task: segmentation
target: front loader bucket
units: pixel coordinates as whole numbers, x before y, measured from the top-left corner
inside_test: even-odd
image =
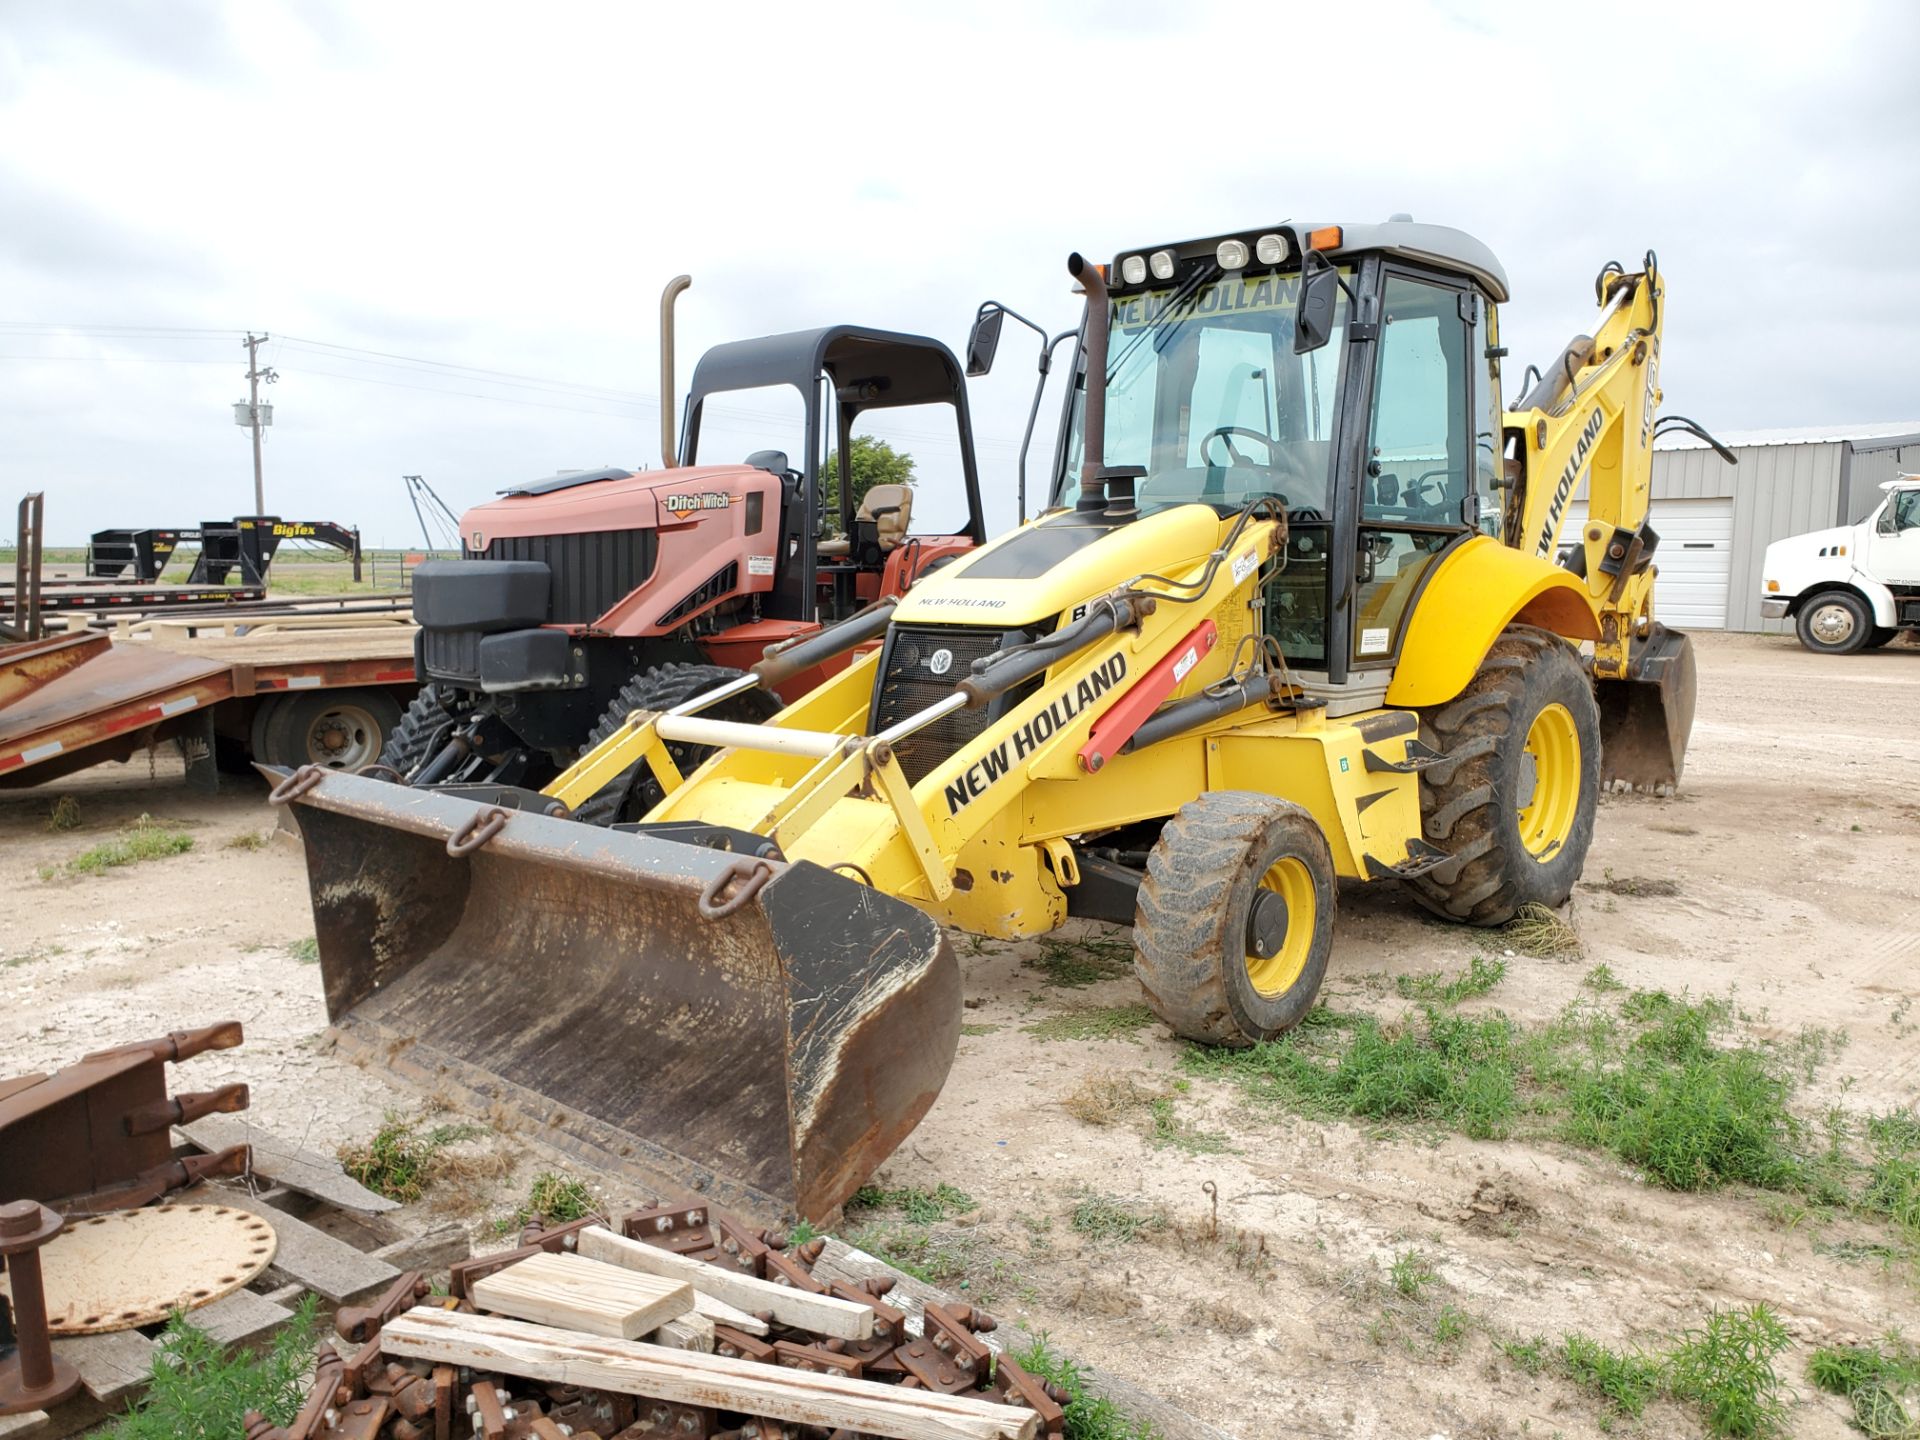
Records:
[[[1601,725],[1603,786],[1672,794],[1679,783],[1694,715],[1697,686],[1696,664],[1688,635],[1655,623],[1646,637],[1632,643],[1627,678],[1596,680]]]
[[[454,796],[332,772],[298,798],[328,1013],[343,1041],[429,1088],[461,1091],[480,1113],[505,1113],[529,1132],[669,1195],[701,1197],[770,1220],[827,1218],[905,1138],[939,1094],[956,1050],[961,1011],[958,964],[935,921],[916,909],[812,863],[757,862],[714,850],[516,811],[467,854],[460,837],[488,808]],[[763,886],[739,877],[767,865]]]

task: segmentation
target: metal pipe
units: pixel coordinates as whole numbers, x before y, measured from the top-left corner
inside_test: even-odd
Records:
[[[667,714],[655,720],[655,730],[664,740],[710,747],[727,747],[822,758],[839,752],[848,738],[834,733],[786,729],[776,726],[714,720]]]
[[[1088,298],[1084,348],[1086,377],[1083,410],[1083,460],[1078,508],[1085,510],[1105,508],[1104,473],[1104,449],[1105,407],[1109,342],[1110,312],[1106,282],[1099,266],[1088,263],[1076,251],[1068,259],[1069,274],[1082,285]]]
[[[760,682],[754,675],[744,674],[710,691],[703,693],[665,711],[662,715],[675,717],[690,716],[743,692],[757,688]]]
[[[676,395],[674,309],[677,296],[692,285],[691,276],[682,274],[673,278],[663,290],[660,305],[660,345],[661,349],[660,408],[662,463],[664,468],[673,468],[678,461],[674,435]]]
[[[966,693],[957,691],[932,705],[903,719],[873,738],[877,741],[891,745],[948,715],[968,707],[969,701]]]

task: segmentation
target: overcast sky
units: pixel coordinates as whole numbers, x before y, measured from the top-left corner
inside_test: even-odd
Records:
[[[268,331],[276,415],[265,457],[268,511],[359,524],[374,544],[418,544],[400,475],[423,473],[457,509],[558,467],[658,464],[656,297],[676,271],[696,277],[681,311],[680,378],[714,341],[845,320],[929,333],[960,349],[978,300],[994,295],[1055,329],[1078,318],[1063,260],[1291,219],[1376,220],[1400,210],[1477,233],[1508,267],[1509,388],[1591,320],[1594,271],[1656,247],[1669,280],[1665,404],[1718,429],[1920,418],[1920,7],[1908,3],[1643,7],[1058,3],[837,7],[779,4],[273,3],[269,0],[0,0],[0,535],[11,535],[13,497],[44,488],[55,544],[110,524],[182,524],[251,510],[251,451],[230,407],[245,396],[243,331]],[[1012,523],[1014,460],[1032,378],[1027,338],[1009,328],[998,369],[972,392],[991,526]],[[951,473],[952,445],[917,420],[902,440],[935,481]],[[715,457],[756,427],[744,412],[709,437]]]

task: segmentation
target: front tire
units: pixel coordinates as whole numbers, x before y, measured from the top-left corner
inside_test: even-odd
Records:
[[[1855,652],[1870,644],[1875,628],[1869,608],[1861,598],[1847,591],[1828,591],[1815,596],[1803,606],[1796,618],[1796,632],[1804,647],[1816,653],[1841,655]]]
[[[1431,745],[1446,758],[1422,773],[1421,798],[1424,837],[1450,856],[1440,866],[1408,883],[1421,903],[1441,917],[1482,927],[1504,924],[1529,902],[1557,906],[1567,899],[1585,864],[1598,803],[1601,757],[1598,708],[1587,672],[1570,646],[1548,631],[1516,625],[1502,633],[1459,698],[1421,713]]]
[[[668,663],[646,669],[628,681],[607,708],[581,750],[583,756],[626,724],[636,711],[662,712],[739,678],[744,672],[724,666]],[[664,798],[664,792],[643,760],[587,800],[572,814],[575,821],[602,826],[638,820]],[[770,719],[781,707],[776,697],[758,689],[743,692],[703,713],[715,719],[757,724]],[[681,774],[689,774],[714,752],[710,747],[670,743],[668,750]]]
[[[1253,792],[1214,791],[1186,804],[1164,827],[1149,856],[1146,878],[1139,891],[1134,929],[1135,968],[1151,1008],[1178,1036],[1203,1043],[1243,1048],[1274,1037],[1302,1021],[1315,1002],[1330,955],[1336,900],[1335,871],[1326,838],[1309,813],[1296,804]]]

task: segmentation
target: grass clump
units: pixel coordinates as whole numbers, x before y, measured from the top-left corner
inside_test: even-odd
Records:
[[[245,851],[256,851],[264,847],[266,840],[262,832],[246,832],[229,838],[223,845],[223,849]]]
[[[1079,1200],[1071,1213],[1069,1223],[1074,1232],[1097,1244],[1122,1244],[1136,1242],[1149,1232],[1164,1229],[1168,1223],[1164,1214],[1111,1196],[1094,1194]]]
[[[1577,956],[1583,949],[1577,931],[1553,909],[1537,902],[1529,902],[1521,907],[1513,919],[1500,928],[1500,933],[1517,952],[1541,958],[1560,958]]]
[[[1860,1201],[1862,1209],[1888,1217],[1912,1243],[1920,1244],[1920,1111],[1906,1110],[1869,1117],[1865,1126],[1871,1152],[1866,1185]]]
[[[1256,1099],[1286,1103],[1310,1113],[1378,1120],[1424,1120],[1445,1123],[1479,1139],[1506,1135],[1517,1105],[1519,1066],[1516,1025],[1504,1015],[1460,1016],[1429,1007],[1400,1028],[1390,1029],[1369,1017],[1328,1017],[1275,1040],[1241,1050],[1189,1048],[1182,1060],[1191,1073],[1232,1079]],[[1334,1037],[1341,1029],[1352,1036],[1342,1048]]]
[[[379,1130],[365,1143],[342,1145],[336,1152],[347,1174],[369,1190],[400,1203],[410,1203],[420,1198],[438,1175],[446,1147],[484,1133],[482,1127],[470,1124],[445,1124],[422,1130],[419,1119],[406,1119],[390,1112]]]
[[[1497,1348],[1514,1364],[1530,1376],[1537,1376],[1544,1370],[1553,1358],[1545,1336],[1536,1335],[1526,1340],[1510,1339],[1497,1342]]]
[[[1122,1039],[1134,1040],[1137,1032],[1156,1023],[1154,1014],[1144,1003],[1118,1006],[1076,1009],[1042,1019],[1025,1027],[1025,1032],[1042,1041]]]
[[[45,867],[43,876],[59,870],[74,876],[100,873],[108,869],[175,856],[192,849],[194,842],[192,837],[149,815],[144,814],[117,835],[74,856],[59,867]]]
[[[1911,1440],[1920,1430],[1909,1405],[1914,1389],[1920,1386],[1920,1354],[1891,1335],[1884,1344],[1823,1347],[1815,1351],[1808,1364],[1808,1376],[1819,1389],[1848,1400],[1855,1426],[1874,1440]]]
[[[290,1425],[305,1400],[305,1380],[321,1330],[317,1298],[309,1294],[299,1303],[290,1322],[275,1335],[263,1354],[229,1350],[175,1311],[159,1339],[149,1390],[130,1412],[104,1432],[112,1440],[226,1440],[243,1433],[245,1412],[258,1409],[274,1426]]]
[[[1053,1348],[1045,1332],[1030,1332],[1027,1342],[1013,1351],[1015,1361],[1035,1377],[1062,1387],[1069,1397],[1063,1406],[1065,1440],[1158,1440],[1158,1431],[1146,1422],[1135,1419],[1110,1400],[1093,1393],[1084,1373],[1076,1363]]]
[[[1397,1254],[1389,1267],[1389,1279],[1396,1292],[1409,1299],[1417,1301],[1424,1298],[1426,1291],[1438,1278],[1437,1272],[1429,1259],[1419,1249],[1408,1249]]]
[[[297,961],[305,963],[317,963],[319,959],[319,950],[316,936],[308,936],[290,943],[287,947],[288,954]]]
[[[1675,1397],[1693,1404],[1715,1436],[1754,1437],[1783,1433],[1788,1404],[1773,1361],[1791,1342],[1778,1316],[1762,1302],[1743,1309],[1711,1312],[1703,1328],[1688,1332],[1666,1357],[1665,1384]]]
[[[585,1182],[577,1177],[543,1171],[532,1181],[526,1201],[510,1215],[495,1222],[496,1233],[505,1234],[531,1223],[538,1223],[544,1226],[569,1223],[594,1213],[598,1209],[593,1194]]]
[[[940,1182],[931,1189],[916,1187],[881,1188],[870,1185],[862,1186],[849,1201],[849,1209],[901,1213],[912,1224],[929,1225],[972,1212],[978,1208],[977,1202],[965,1192],[945,1182]]]
[[[46,823],[46,829],[53,832],[64,832],[78,828],[81,823],[80,809],[76,798],[69,794],[61,794],[51,802]]]
[[[1605,963],[1593,966],[1582,979],[1582,986],[1599,994],[1624,992],[1628,987],[1618,979]]]
[[[1661,1367],[1657,1360],[1638,1352],[1628,1353],[1615,1351],[1577,1332],[1564,1337],[1560,1358],[1565,1373],[1577,1384],[1598,1394],[1618,1414],[1629,1417],[1640,1417],[1648,1402],[1661,1392]]]
[[[1160,1091],[1146,1086],[1133,1076],[1117,1070],[1096,1070],[1087,1074],[1076,1088],[1062,1103],[1067,1112],[1084,1123],[1101,1128],[1113,1126],[1138,1114],[1163,1097]]]
[[[1107,935],[1092,935],[1073,938],[1050,936],[1040,939],[1038,956],[1028,962],[1031,967],[1040,970],[1047,985],[1061,988],[1082,989],[1107,980],[1121,978],[1133,972],[1132,942]]]
[[[1404,999],[1454,1006],[1467,999],[1486,995],[1505,978],[1507,967],[1503,959],[1473,956],[1465,974],[1451,977],[1441,974],[1394,977],[1397,993]]]

